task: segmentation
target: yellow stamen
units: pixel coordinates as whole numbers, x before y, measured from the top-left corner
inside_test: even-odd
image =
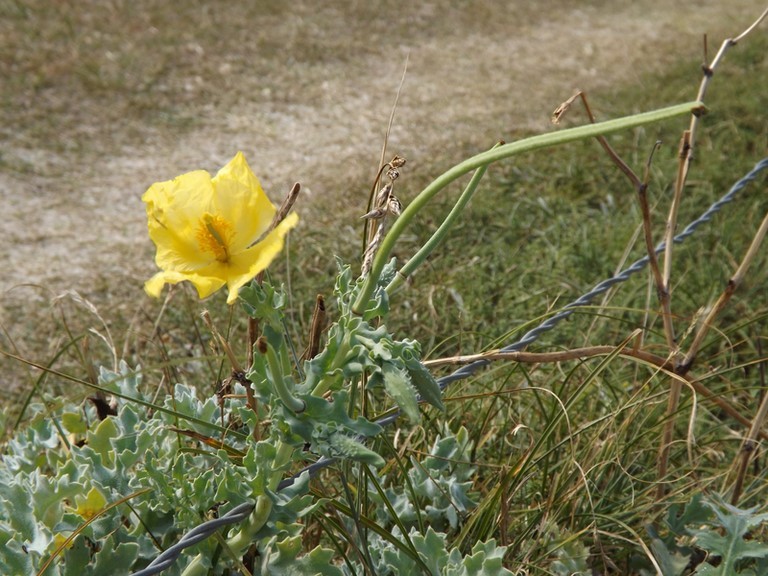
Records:
[[[199,224],[196,234],[196,239],[202,252],[209,252],[213,254],[216,260],[223,263],[228,263],[230,258],[229,247],[231,243],[233,225],[217,215],[213,216],[209,214],[205,214]]]

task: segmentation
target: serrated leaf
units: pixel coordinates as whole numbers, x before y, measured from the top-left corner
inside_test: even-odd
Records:
[[[381,467],[385,464],[385,460],[377,453],[355,439],[342,433],[332,434],[328,439],[329,451],[328,455],[336,457],[340,456],[370,465],[376,467]]]
[[[691,558],[691,554],[684,554],[678,549],[670,550],[664,542],[659,537],[652,537],[651,542],[651,548],[654,557],[659,565],[663,576],[682,576],[685,572]]]
[[[87,430],[87,425],[81,412],[64,412],[61,418],[63,427],[71,434],[84,434]]]
[[[102,549],[95,554],[95,565],[92,572],[94,574],[107,574],[116,576],[130,573],[130,568],[137,559],[139,548],[138,544],[132,542],[128,543],[121,543],[115,546],[114,537],[108,537],[104,543]]]
[[[118,367],[118,373],[101,366],[98,378],[100,384],[106,388],[130,397],[140,397],[139,388],[142,378],[140,368],[133,369],[123,360],[121,360]],[[130,401],[118,398],[117,401],[120,406],[127,404]]]
[[[266,573],[277,576],[342,576],[341,570],[332,563],[333,557],[333,551],[318,546],[308,553],[300,556],[298,555],[302,548],[301,535],[291,538],[287,538],[275,545],[277,552],[269,555]]]
[[[768,514],[755,514],[756,508],[742,510],[725,502],[720,498],[716,496],[702,502],[714,512],[719,524],[718,530],[708,527],[689,529],[689,533],[696,537],[696,545],[707,551],[712,556],[721,557],[721,563],[717,566],[705,565],[701,567],[697,573],[712,576],[729,576],[739,573],[736,567],[745,561],[764,558],[768,557],[768,545],[755,541],[745,541],[745,536],[751,529],[760,525],[768,519]],[[749,568],[745,564],[744,569]]]
[[[0,556],[0,569],[2,574],[29,574],[34,573],[32,562],[34,555],[23,549],[21,544],[17,541],[11,539],[10,534],[0,532],[0,542],[3,552]]]
[[[447,551],[446,534],[438,533],[430,527],[426,530],[426,534],[412,533],[411,538],[414,547],[423,561],[427,566],[431,574],[443,574],[445,568],[449,560],[449,555]]]
[[[467,576],[512,576],[513,573],[503,567],[503,558],[507,547],[498,547],[494,539],[483,542],[478,542],[473,546],[471,554],[464,557],[461,564],[461,570],[456,570],[456,575]],[[446,571],[446,576],[450,575],[452,571]]]
[[[418,398],[414,387],[411,382],[408,372],[391,362],[384,362],[381,367],[381,371],[383,379],[383,384],[387,392],[397,404],[408,419],[414,423],[420,421],[420,414],[418,406]]]
[[[118,436],[119,432],[112,415],[100,422],[96,429],[89,433],[87,437],[87,442],[88,446],[101,456],[103,462],[112,465],[114,458],[114,452],[110,441]]]
[[[256,282],[251,282],[250,284],[241,288],[238,294],[240,300],[246,312],[250,317],[258,319],[267,324],[275,326],[279,326],[282,319],[282,308],[284,307],[286,297],[284,291],[276,289],[267,282],[263,282],[261,285]]]
[[[410,376],[412,382],[422,400],[444,412],[445,408],[442,399],[442,392],[437,382],[432,375],[422,363],[417,358],[412,355],[404,356],[405,366]]]
[[[71,544],[69,548],[64,551],[64,559],[62,576],[81,576],[87,573],[87,567],[90,561],[90,555],[91,551],[84,538],[76,538]]]
[[[282,408],[276,409],[276,414],[289,429],[285,433],[291,432],[304,442],[313,443],[313,449],[322,454],[322,445],[327,437],[341,431],[353,436],[373,437],[379,434],[383,430],[380,426],[361,417],[352,420],[347,413],[349,394],[344,390],[333,393],[331,401],[311,395],[300,395],[300,399],[305,402],[306,408],[303,412],[296,414]]]
[[[675,535],[680,536],[688,534],[687,526],[703,524],[707,523],[712,516],[712,512],[708,507],[703,504],[702,494],[695,494],[681,511],[679,505],[675,505],[671,506],[666,518],[666,522],[669,528]]]

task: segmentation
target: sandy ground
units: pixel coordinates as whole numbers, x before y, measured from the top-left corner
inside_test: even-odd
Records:
[[[603,118],[636,111],[630,102],[601,102],[601,91],[618,84],[648,91],[647,77],[672,62],[691,61],[691,91],[680,100],[694,97],[705,31],[713,51],[726,36],[738,33],[765,7],[761,1],[741,0],[672,3],[664,1],[525,2],[501,0],[481,2],[288,2],[259,2],[236,13],[229,3],[210,1],[184,3],[184,8],[157,7],[150,2],[58,2],[6,3],[0,13],[3,112],[0,130],[0,270],[0,320],[17,340],[28,305],[40,306],[55,294],[74,289],[104,306],[142,298],[141,283],[154,271],[141,196],[148,185],[200,167],[214,171],[241,149],[275,201],[297,180],[307,191],[299,208],[307,228],[313,210],[344,202],[363,206],[406,56],[410,61],[390,140],[390,151],[406,156],[411,186],[424,182],[467,155],[519,130],[547,130],[550,111],[577,87],[587,90]]]

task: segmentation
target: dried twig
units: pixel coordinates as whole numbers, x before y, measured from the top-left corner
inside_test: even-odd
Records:
[[[754,418],[748,433],[744,439],[738,459],[736,478],[731,499],[731,504],[737,507],[740,499],[747,468],[751,459],[758,448],[758,440],[768,415],[768,394],[764,394],[757,413]],[[766,382],[765,365],[766,361],[762,360],[759,364],[759,371],[760,385],[761,389],[765,389]],[[757,351],[759,356],[762,356],[762,348],[760,344],[760,340],[758,337],[757,342]]]
[[[642,181],[629,166],[610,145],[604,136],[598,136],[597,140],[620,171],[626,175],[637,192],[643,219],[644,238],[649,259],[649,267],[652,273],[657,289],[657,296],[664,311],[664,318],[665,332],[668,336],[668,342],[671,346],[674,342],[673,330],[671,320],[671,313],[666,313],[669,309],[669,295],[664,283],[659,267],[653,239],[649,205],[647,197],[647,191],[650,174],[650,168],[653,156],[660,143],[656,142],[650,154],[645,167],[644,176]],[[587,115],[592,123],[596,122],[585,93],[580,90],[556,109],[552,116],[553,123],[558,123],[575,99],[580,97]]]
[[[326,311],[324,297],[319,293],[316,298],[315,308],[314,309],[310,329],[309,340],[306,352],[302,357],[303,360],[309,360],[313,358],[318,354],[320,342],[320,336],[324,327],[326,318]]]
[[[675,186],[675,191],[666,225],[665,238],[664,266],[660,284],[657,285],[664,331],[671,357],[677,365],[679,352],[679,347],[675,336],[673,320],[671,309],[671,295],[670,286],[673,240],[677,224],[677,215],[681,201],[685,178],[691,150],[691,130],[685,130],[681,139],[678,160],[678,170]],[[658,470],[658,476],[660,480],[666,477],[668,468],[669,451],[674,435],[675,420],[672,416],[677,410],[682,392],[682,384],[677,380],[672,380],[667,405],[667,420],[665,424],[659,449]],[[662,497],[666,489],[666,485],[663,481],[658,484],[658,496]]]
[[[277,227],[286,217],[295,203],[301,190],[301,185],[297,182],[291,188],[282,203],[280,207],[276,212],[269,227],[262,236],[262,238]],[[254,345],[259,336],[259,319],[249,317],[248,322],[247,347],[246,353],[248,370],[252,366]],[[264,271],[262,271],[256,276],[255,280],[260,286],[263,281]]]
[[[670,278],[672,265],[673,243],[678,211],[689,169],[695,153],[695,139],[700,120],[700,114],[693,113],[689,129],[685,131],[681,140],[679,169],[675,185],[675,192],[667,223],[664,261],[663,288],[661,292],[662,302],[662,314],[666,336],[671,354],[679,364],[675,370],[678,374],[685,374],[689,368],[697,350],[692,347],[694,355],[689,354],[680,362],[678,345],[674,337],[671,312]],[[667,410],[668,418],[659,452],[659,498],[665,494],[666,484],[662,481],[667,475],[669,452],[674,432],[674,423],[673,414],[677,411],[681,390],[680,382],[673,379]],[[736,37],[725,39],[711,63],[702,65],[703,75],[697,97],[702,101],[716,69],[728,49],[735,45],[755,29],[768,15],[767,8],[752,24]],[[722,305],[726,303],[730,295],[723,300]],[[708,321],[715,315],[709,314]]]
[[[653,156],[662,142],[656,141],[647,161],[642,184],[638,189],[638,198],[641,209],[643,223],[644,239],[649,261],[649,268],[652,274],[657,291],[657,297],[660,302],[662,299],[663,278],[659,266],[653,238],[650,211],[650,206],[648,201],[647,190],[650,177],[650,168]]]
[[[682,136],[680,151],[680,163],[675,186],[675,194],[673,202],[670,208],[670,214],[667,226],[666,248],[664,258],[664,280],[665,287],[668,291],[672,263],[673,237],[675,232],[676,218],[683,190],[691,163],[695,155],[695,140],[702,113],[694,113],[691,118],[690,128]],[[755,21],[736,37],[725,39],[717,53],[711,62],[702,66],[703,76],[696,99],[703,102],[708,88],[716,69],[728,50],[752,32],[768,15],[767,8]]]
[[[610,145],[604,136],[600,135],[595,137],[610,158],[625,175],[636,189],[639,190],[643,183],[629,166],[615,151]],[[575,94],[557,108],[552,115],[552,122],[557,125],[576,98],[580,98],[591,123],[596,123],[596,120],[591,110],[585,93],[581,90],[577,90]]]
[[[689,370],[697,355],[706,336],[711,328],[715,318],[729,302],[735,292],[741,284],[762,243],[768,230],[768,214],[766,214],[752,242],[736,272],[729,280],[723,292],[705,317],[696,333],[689,349],[678,368],[679,373],[684,374]]]

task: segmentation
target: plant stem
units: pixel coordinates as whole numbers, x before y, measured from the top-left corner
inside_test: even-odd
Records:
[[[326,372],[324,376],[313,389],[311,393],[314,396],[321,396],[327,392],[340,377],[339,370],[345,363],[345,360],[351,349],[351,345],[349,333],[347,333],[339,345],[330,368]]]
[[[502,159],[523,153],[607,134],[669,119],[678,116],[691,113],[699,114],[705,111],[702,102],[694,101],[649,112],[546,134],[539,135],[503,145],[470,158],[456,165],[437,178],[418,195],[403,212],[393,225],[378,251],[371,270],[352,308],[354,313],[362,314],[374,290],[382,271],[397,240],[417,213],[422,209],[427,202],[450,183],[467,173]]]
[[[289,464],[294,451],[294,447],[287,443],[282,441],[278,441],[274,461],[272,466],[273,470],[269,480],[268,487],[272,492],[277,491],[279,483],[282,480],[283,468]]]
[[[396,275],[386,288],[386,292],[390,293],[404,283],[417,267],[421,265],[436,247],[440,244],[475,192],[487,169],[487,164],[477,169],[464,191],[448,215],[431,237],[413,257],[398,271]],[[491,150],[495,149],[504,144],[499,142]]]
[[[262,528],[269,518],[273,505],[272,501],[267,495],[261,495],[257,497],[255,506],[253,511],[246,521],[242,528],[232,537],[227,540],[227,545],[230,549],[235,557],[241,557],[253,542],[253,536]]]
[[[261,353],[266,355],[267,361],[271,374],[272,382],[272,386],[275,392],[288,409],[295,413],[299,413],[304,411],[306,407],[305,403],[300,399],[295,397],[291,388],[288,384],[290,380],[290,376],[284,376],[283,364],[280,359],[275,348],[264,339],[260,338],[257,342],[257,348]]]

